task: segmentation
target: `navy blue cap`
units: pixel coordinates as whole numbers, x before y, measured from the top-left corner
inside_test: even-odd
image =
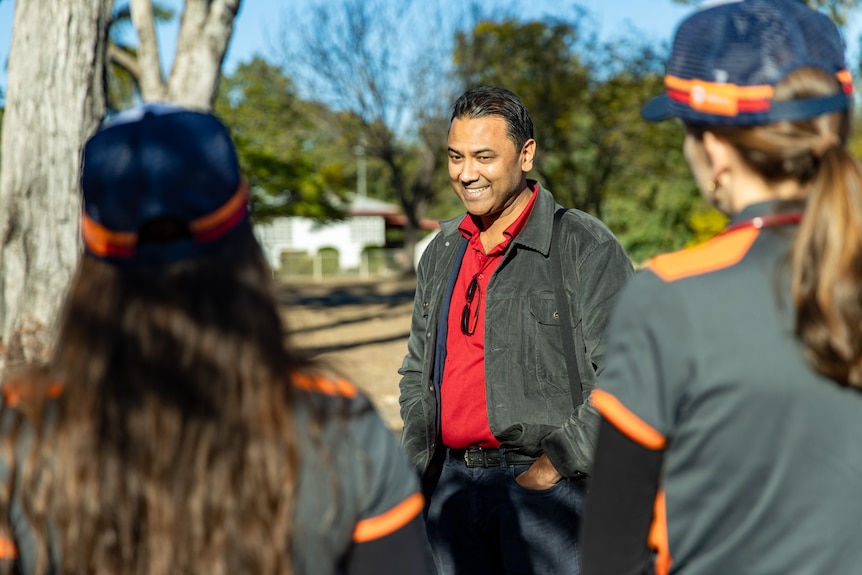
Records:
[[[84,149],[82,174],[83,208],[82,234],[86,251],[91,256],[119,265],[168,263],[191,258],[213,251],[239,233],[250,232],[248,193],[241,174],[236,153],[227,128],[213,114],[162,104],[149,104],[123,112],[102,125],[95,135],[87,141]],[[168,222],[181,232],[151,241],[141,237],[141,229],[154,222]]]
[[[676,32],[665,78],[666,93],[654,98],[643,107],[642,116],[650,122],[676,117],[692,123],[719,125],[759,125],[784,120],[799,120],[850,108],[852,95],[852,79],[845,62],[843,41],[835,24],[825,15],[809,8],[800,0],[732,0],[708,3],[681,23]],[[802,67],[815,67],[834,75],[843,89],[832,96],[786,101],[773,101],[774,87],[789,74]]]

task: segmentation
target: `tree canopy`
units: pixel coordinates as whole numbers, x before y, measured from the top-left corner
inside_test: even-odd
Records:
[[[640,118],[640,108],[651,97],[661,92],[664,54],[653,46],[632,41],[625,45],[599,42],[594,38],[581,36],[579,21],[481,21],[471,31],[458,34],[454,54],[457,75],[464,85],[493,84],[509,87],[521,97],[533,117],[538,147],[535,174],[554,194],[560,203],[590,212],[609,224],[635,261],[641,261],[658,252],[677,249],[720,228],[724,220],[702,202],[681,152],[683,130],[674,122],[651,124]]]
[[[348,179],[354,170],[345,164],[353,161],[348,143],[329,136],[335,132],[325,126],[338,121],[336,114],[323,105],[301,100],[296,94],[293,82],[277,67],[258,57],[239,66],[235,72],[222,80],[214,111],[231,127],[242,167],[249,182],[256,221],[265,221],[275,216],[298,215],[324,220],[341,217],[340,202],[353,183]]]

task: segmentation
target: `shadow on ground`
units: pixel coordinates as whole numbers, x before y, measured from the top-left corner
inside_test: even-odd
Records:
[[[299,306],[310,308],[330,308],[349,305],[382,304],[394,306],[413,301],[416,286],[414,277],[405,279],[367,280],[330,280],[312,283],[284,282],[276,290],[276,297],[279,304]]]

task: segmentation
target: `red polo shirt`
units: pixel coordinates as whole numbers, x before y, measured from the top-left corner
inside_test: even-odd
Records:
[[[486,254],[479,237],[480,229],[476,223],[480,220],[467,214],[458,229],[468,242],[451,298],[448,321],[447,350],[441,387],[441,426],[443,443],[448,447],[459,449],[476,446],[491,448],[499,447],[499,443],[490,430],[486,401],[486,387],[484,365],[485,298],[489,281],[514,237],[522,230],[530,214],[537,195],[535,182],[530,182],[533,192],[526,207],[516,220],[503,232],[505,239]],[[468,321],[471,328],[475,318],[475,330],[471,336],[462,333],[462,315],[467,304],[467,289],[475,276],[479,285],[469,307]]]

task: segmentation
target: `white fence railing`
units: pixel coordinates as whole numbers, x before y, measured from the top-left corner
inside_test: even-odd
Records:
[[[411,268],[412,262],[406,255],[403,249],[389,249],[378,248],[365,250],[362,254],[358,268],[346,269],[340,266],[338,252],[334,250],[324,249],[313,255],[303,252],[282,252],[278,269],[274,271],[275,275],[282,279],[298,279],[320,281],[330,277],[357,277],[363,279],[378,277],[391,277],[399,275]]]

